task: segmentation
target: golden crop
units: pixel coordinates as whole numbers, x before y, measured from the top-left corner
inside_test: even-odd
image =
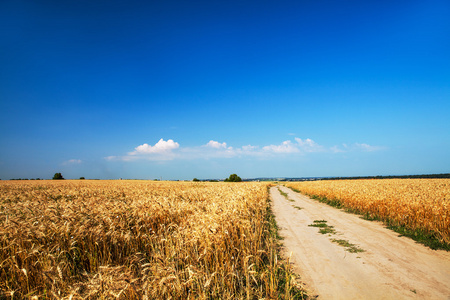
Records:
[[[276,257],[276,243],[268,233],[270,229],[267,221],[268,197],[266,184],[256,183],[200,183],[133,181],[4,181],[0,182],[0,292],[0,298],[5,297],[17,299],[36,296],[53,299],[208,299],[274,298],[277,294],[280,270]]]
[[[288,183],[287,185],[305,194],[323,197],[331,200],[336,199],[345,207],[357,211],[370,217],[392,222],[413,230],[423,230],[428,233],[434,234],[441,242],[450,243],[450,179],[385,179],[369,180],[337,180]]]

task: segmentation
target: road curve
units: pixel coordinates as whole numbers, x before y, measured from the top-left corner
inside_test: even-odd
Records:
[[[311,296],[317,295],[319,299],[441,299],[450,300],[450,252],[439,250],[432,250],[406,237],[399,237],[397,233],[385,228],[382,223],[364,220],[359,217],[311,199],[282,186],[270,188],[273,209],[283,240],[284,248],[295,270],[300,276]],[[326,220],[329,226],[335,226],[336,234],[320,234],[319,228],[309,226],[315,220]],[[361,248],[365,252],[351,253],[342,246],[332,241],[332,239],[344,240]],[[288,195],[286,197],[280,193],[279,189]]]

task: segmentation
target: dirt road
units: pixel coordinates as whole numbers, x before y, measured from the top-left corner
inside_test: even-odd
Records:
[[[318,295],[318,299],[441,299],[450,300],[450,252],[432,250],[405,237],[399,237],[397,233],[387,229],[380,222],[366,221],[357,216],[318,202],[280,185],[270,189],[274,213],[280,229],[280,235],[284,237],[283,243],[287,256],[291,255],[291,261],[297,274],[299,274],[311,296]],[[334,234],[321,234],[318,227],[311,227],[315,220],[327,225],[329,229],[336,230]],[[346,241],[365,251],[353,253],[331,239]],[[287,198],[279,192],[279,189],[287,194]]]

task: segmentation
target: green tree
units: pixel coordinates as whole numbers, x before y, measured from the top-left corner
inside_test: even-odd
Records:
[[[230,178],[225,179],[225,182],[240,182],[243,180],[236,174],[232,174],[228,177]]]
[[[55,173],[53,177],[53,180],[62,180],[64,179],[61,173]]]
[[[199,179],[195,178],[191,181],[197,182],[200,181]]]

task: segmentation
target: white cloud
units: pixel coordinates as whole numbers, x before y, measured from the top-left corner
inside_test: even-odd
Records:
[[[82,162],[82,160],[78,159],[71,159],[69,160],[68,160],[62,163],[62,165],[70,165],[81,164]]]
[[[263,149],[265,151],[276,153],[294,153],[299,152],[299,150],[297,146],[293,144],[290,140],[288,140],[283,142],[279,145],[274,145],[264,146]]]
[[[324,151],[323,147],[312,140],[308,138],[304,140],[299,138],[295,138],[295,143],[290,140],[285,141],[279,145],[275,145],[263,146],[263,150],[270,152],[277,153],[307,153]]]
[[[258,146],[246,145],[247,146],[242,146],[242,150],[246,152],[254,151],[258,149]]]
[[[217,149],[222,149],[227,148],[227,144],[225,142],[221,143],[220,143],[216,141],[210,140],[205,146]]]
[[[153,146],[151,146],[146,143],[136,147],[135,151],[128,153],[129,155],[150,154],[158,154],[167,153],[175,149],[179,148],[179,144],[171,139],[165,141],[161,139]]]
[[[227,146],[226,142],[221,143],[217,141],[211,140],[208,143],[200,147],[195,147],[186,149],[190,154],[191,157],[198,158],[208,158],[233,157],[240,154],[240,149],[235,149],[231,146]]]
[[[124,156],[111,156],[105,157],[106,160],[113,161],[134,161],[142,159],[157,161],[163,161],[177,159],[182,159],[186,160],[197,159],[226,158],[251,156],[260,158],[271,157],[278,155],[305,155],[318,152],[338,153],[352,151],[375,151],[385,149],[384,147],[370,145],[362,143],[356,143],[350,146],[344,144],[327,148],[308,138],[304,139],[294,137],[294,141],[290,140],[283,141],[280,145],[273,144],[260,147],[260,146],[247,145],[235,148],[228,146],[226,142],[220,142],[211,140],[207,143],[200,146],[190,147],[182,147],[176,142],[171,139],[167,140],[161,139],[153,146],[145,143],[136,147],[134,151],[130,152]],[[69,160],[73,163],[81,162],[81,160]]]
[[[171,160],[177,157],[178,153],[173,152],[180,147],[179,143],[175,142],[171,139],[166,141],[161,138],[154,146],[145,143],[136,147],[134,151],[130,152],[124,156],[108,156],[103,159],[110,161],[134,161],[142,159],[147,160],[160,161]]]
[[[323,147],[324,146],[321,146],[312,140],[308,138],[304,140],[303,140],[299,138],[295,138],[295,139],[297,142],[299,147],[305,152],[319,152],[324,150]]]
[[[352,151],[357,151],[372,152],[376,151],[385,150],[386,148],[387,147],[379,146],[373,146],[368,144],[362,143],[355,143],[351,145],[350,146],[344,143],[343,142],[342,147],[336,145],[330,148],[330,151],[336,153],[340,153]]]
[[[363,143],[355,143],[354,145],[356,149],[358,149],[364,151],[370,152],[382,150],[384,149],[384,147],[378,146],[374,146]]]
[[[334,146],[330,148],[331,152],[335,153],[339,153],[346,152],[346,151],[342,149],[337,146]]]

